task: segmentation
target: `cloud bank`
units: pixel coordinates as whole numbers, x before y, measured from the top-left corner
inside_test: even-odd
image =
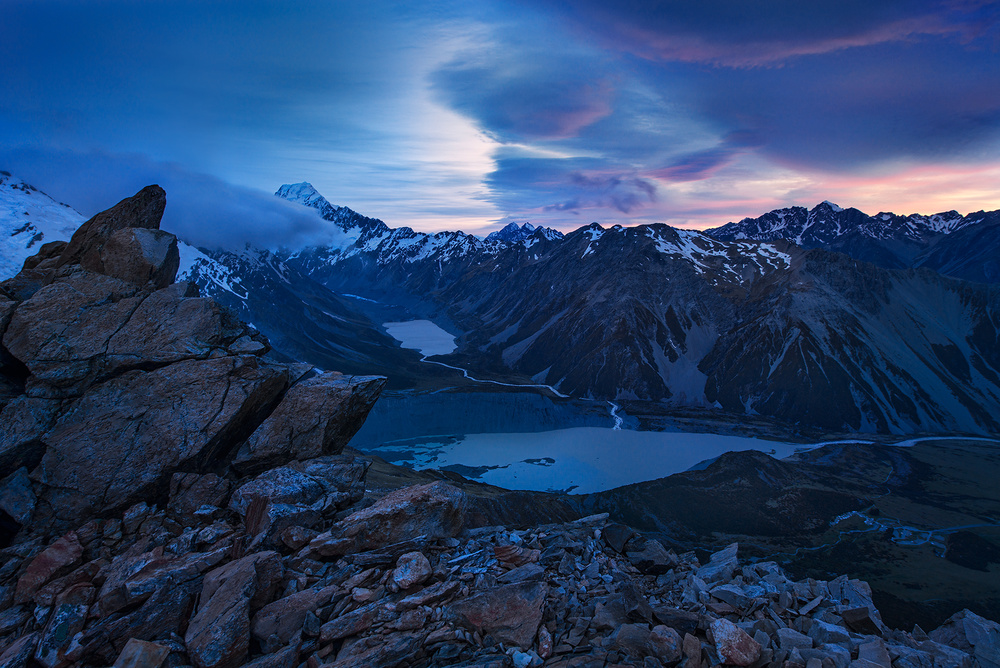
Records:
[[[41,149],[0,150],[0,166],[43,191],[55,199],[70,205],[86,216],[91,216],[134,194],[147,185],[155,183],[166,189],[167,205],[161,226],[192,245],[208,248],[242,249],[248,243],[261,248],[294,247],[322,242],[329,238],[329,224],[313,209],[291,203],[264,192],[231,184],[211,176],[189,172],[175,164],[153,162],[141,156],[108,154],[97,152],[82,153]]]

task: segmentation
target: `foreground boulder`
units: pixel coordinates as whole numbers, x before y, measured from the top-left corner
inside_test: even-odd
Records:
[[[162,189],[152,185],[83,224],[67,244],[46,244],[15,278],[0,284],[0,450],[0,546],[21,530],[62,532],[87,518],[120,512],[141,501],[168,497],[174,473],[231,476],[246,472],[326,455],[337,455],[361,424],[383,387],[384,378],[347,376],[269,360],[267,340],[210,299],[199,298],[194,284],[173,284],[178,266],[177,239],[159,228],[166,200]],[[10,475],[23,467],[31,486],[25,488],[25,475]]]

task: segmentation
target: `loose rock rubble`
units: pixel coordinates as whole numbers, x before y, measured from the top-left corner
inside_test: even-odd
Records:
[[[521,529],[475,525],[485,516],[460,489],[441,480],[375,495],[364,488],[370,461],[341,450],[377,395],[382,379],[345,380],[323,373],[295,383],[296,369],[245,354],[257,339],[216,313],[212,303],[187,303],[187,289],[168,285],[175,269],[169,238],[145,232],[118,234],[128,216],[163,213],[154,192],[108,213],[70,245],[31,260],[17,280],[2,286],[13,301],[0,303],[8,397],[3,404],[5,433],[0,441],[0,515],[9,544],[0,550],[0,668],[81,666],[235,668],[444,666],[596,668],[606,666],[778,666],[794,668],[915,668],[1000,666],[1000,626],[965,610],[931,633],[888,630],[865,582],[847,579],[791,581],[775,562],[741,563],[736,543],[700,563],[693,552],[681,554],[602,515]],[[154,299],[203,323],[189,341],[146,365],[137,333],[112,356],[106,343],[123,334],[141,306]],[[60,299],[83,303],[56,337],[31,331],[32,309],[61,314]],[[85,327],[115,318],[121,326],[98,348],[86,348]],[[86,296],[113,269],[141,287],[125,288],[117,283]],[[144,319],[166,342],[191,329],[190,317],[171,331]],[[207,380],[216,365],[227,379],[224,392]],[[44,351],[17,363],[8,358],[12,351]],[[120,253],[144,247],[142,263]],[[209,416],[197,407],[197,399],[213,402]],[[147,220],[137,230],[157,227]]]
[[[522,530],[464,526],[465,493],[443,482],[404,488],[371,503],[356,494],[348,515],[335,503],[315,510],[314,494],[292,500],[289,488],[269,489],[270,498],[297,510],[283,516],[311,518],[307,526],[289,525],[266,547],[231,499],[219,497],[215,483],[190,480],[192,474],[177,474],[185,479],[162,509],[142,502],[115,519],[93,520],[46,544],[27,540],[0,551],[1,667],[39,665],[54,668],[78,665],[237,667],[242,666],[555,666],[573,668],[622,665],[699,667],[721,665],[847,668],[997,665],[1000,626],[964,610],[932,633],[891,631],[883,624],[866,583],[843,576],[830,581],[791,581],[774,562],[740,563],[735,543],[702,564],[692,552],[678,555],[660,545],[662,558],[650,561],[650,549],[630,550],[633,540],[644,546],[651,541],[601,515]],[[329,485],[357,489],[352,462],[364,470],[364,461],[341,455],[299,463],[302,469],[334,466],[348,476]],[[194,513],[185,512],[193,489],[203,489],[206,502]]]

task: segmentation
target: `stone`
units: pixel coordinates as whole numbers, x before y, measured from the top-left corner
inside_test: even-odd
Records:
[[[33,598],[36,605],[47,606],[54,605],[58,595],[70,587],[83,583],[91,583],[100,570],[102,564],[96,560],[84,564],[65,576],[52,580],[40,589]]]
[[[114,664],[112,668],[159,668],[170,652],[170,648],[163,645],[132,638],[128,642]]]
[[[609,546],[617,552],[624,554],[626,545],[631,538],[636,535],[634,530],[624,525],[612,523],[605,526],[602,530],[602,537],[607,544]]]
[[[498,582],[505,584],[510,584],[518,582],[544,580],[546,575],[545,569],[541,566],[535,563],[529,563],[513,569],[505,573],[498,578]]]
[[[229,507],[244,517],[251,500],[256,497],[265,499],[271,504],[277,504],[311,507],[319,502],[319,506],[313,509],[318,511],[322,510],[325,491],[322,485],[312,478],[288,467],[279,467],[265,472],[235,490],[229,502]]]
[[[517,545],[498,545],[493,548],[494,554],[498,561],[510,567],[518,567],[529,563],[538,561],[541,553],[540,550],[527,548]]]
[[[101,589],[100,598],[100,609],[106,614],[127,607],[131,607],[147,599],[157,591],[166,587],[174,587],[194,579],[223,560],[229,550],[228,546],[222,546],[209,553],[191,552],[174,557],[168,556],[153,556],[161,554],[158,549],[139,557],[126,572],[119,570],[109,575]]]
[[[307,460],[289,462],[289,467],[311,477],[323,486],[330,501],[327,511],[344,509],[363,499],[365,491],[365,475],[371,463],[369,459],[351,454],[342,454],[338,455],[328,455]]]
[[[432,606],[446,601],[456,594],[461,589],[461,583],[454,580],[448,580],[434,584],[408,596],[396,603],[397,610],[403,611],[422,606]]]
[[[953,666],[957,668],[971,668],[973,664],[973,658],[968,653],[956,648],[936,642],[931,639],[918,643],[919,650],[932,657],[936,666],[942,665]]]
[[[279,462],[308,459],[341,452],[346,444],[361,426],[381,392],[387,379],[377,376],[346,376],[331,372],[323,372],[293,385],[273,412],[254,432],[241,447],[234,460],[234,466],[243,473],[262,470]]]
[[[456,536],[463,527],[467,501],[464,492],[443,482],[434,482],[393,491],[369,507],[354,513],[338,523],[328,532],[321,534],[304,549],[307,553],[328,557],[374,549],[382,545],[421,537],[442,538]]]
[[[31,474],[42,490],[39,496],[55,511],[57,521],[77,522],[95,514],[124,509],[168,486],[171,475],[182,466],[189,468],[213,466],[246,426],[255,422],[284,389],[288,371],[250,356],[178,362],[151,372],[130,371],[91,390],[69,407],[45,438],[48,447],[39,467]]]
[[[13,471],[21,467],[31,470],[35,468],[43,457],[46,446],[42,438],[55,422],[63,403],[56,400],[34,398],[22,395],[15,398],[0,409],[0,424],[4,424],[4,429],[0,431],[0,471]]]
[[[407,632],[401,632],[379,637],[361,639],[353,643],[345,643],[332,664],[327,664],[332,668],[353,668],[363,666],[367,668],[394,668],[413,658],[422,649],[424,635]]]
[[[778,641],[778,645],[780,649],[789,651],[793,649],[811,649],[813,646],[813,640],[808,636],[790,628],[779,628],[777,631]]]
[[[299,651],[297,647],[293,646],[287,646],[273,653],[262,656],[244,664],[244,668],[295,668],[299,663]]]
[[[16,606],[5,609],[0,614],[0,636],[5,636],[15,631],[32,617],[26,606]]]
[[[701,665],[702,653],[702,646],[700,640],[695,636],[691,634],[685,634],[682,643],[682,651],[687,660],[687,665],[696,667]]]
[[[207,505],[217,507],[226,506],[231,490],[231,482],[213,473],[209,473],[202,475],[195,473],[175,473],[171,478],[169,496],[168,511],[180,517],[193,517],[200,507]]]
[[[318,535],[319,531],[295,525],[297,526],[291,526],[281,532],[280,537],[282,542],[289,548],[293,550],[299,550],[306,545]]]
[[[0,653],[0,668],[26,668],[33,657],[40,635],[39,631],[25,635],[15,641]]]
[[[43,630],[34,654],[34,659],[47,668],[55,668],[67,665],[74,660],[67,656],[73,647],[85,625],[89,608],[94,599],[96,591],[88,582],[73,586],[58,596],[50,616]]]
[[[929,633],[930,639],[935,642],[953,647],[972,655],[985,668],[997,668],[1000,664],[1000,625],[993,621],[983,618],[965,608],[951,617],[937,629]]]
[[[139,364],[166,364],[188,359],[203,359],[221,352],[230,342],[246,333],[248,327],[213,300],[197,297],[196,286],[189,283],[178,283],[159,289],[145,296],[128,319],[108,340],[104,363],[111,372],[131,368]]]
[[[551,657],[553,652],[553,638],[551,633],[545,625],[540,625],[538,632],[538,655],[544,660],[545,660]]]
[[[700,616],[696,613],[666,606],[655,606],[653,610],[655,618],[662,624],[672,628],[683,634],[688,634],[695,635],[699,627],[700,620]]]
[[[158,229],[166,204],[166,194],[158,185],[151,185],[142,189],[134,196],[124,199],[113,207],[96,215],[81,225],[73,235],[59,257],[58,265],[79,264],[88,270],[100,272],[104,270],[100,251],[115,232],[127,228]]]
[[[632,657],[639,658],[652,655],[653,651],[650,642],[651,632],[646,624],[635,624],[630,623],[621,625],[606,639],[605,648],[623,653]]]
[[[892,662],[888,651],[883,641],[879,639],[868,642],[858,645],[858,661],[866,661],[870,664],[882,668],[891,668]]]
[[[78,562],[83,554],[83,550],[76,533],[71,531],[54,542],[34,558],[18,581],[14,597],[15,602],[24,603],[31,600],[37,591],[60,571]]]
[[[130,228],[119,229],[110,235],[99,252],[102,273],[141,286],[150,283],[158,289],[174,283],[180,260],[176,236],[167,232],[156,229]]]
[[[866,635],[882,635],[881,625],[873,618],[871,611],[868,607],[859,607],[844,610],[840,613],[842,618],[849,628],[854,631]]]
[[[536,581],[503,586],[478,593],[449,605],[445,612],[447,618],[464,627],[483,633],[488,633],[499,641],[528,650],[532,645],[542,618],[543,607],[548,590],[547,585]]]
[[[280,556],[273,552],[262,552],[247,556],[214,570],[205,577],[199,608],[192,619],[185,635],[185,645],[193,664],[198,668],[235,668],[244,662],[249,648],[250,615],[269,601],[281,579],[282,569]]]
[[[814,640],[817,645],[830,644],[840,644],[850,642],[850,635],[848,630],[844,627],[819,620],[814,620],[807,635]]]
[[[753,598],[747,596],[741,588],[732,584],[725,584],[714,587],[709,593],[715,598],[730,605],[735,609],[742,610],[746,610],[753,605]]]
[[[420,552],[414,551],[401,555],[397,561],[396,566],[391,577],[396,586],[403,590],[407,590],[424,583],[431,578],[433,572],[429,560]]]
[[[682,655],[683,642],[681,637],[677,631],[665,625],[658,625],[653,627],[649,637],[649,644],[653,655],[662,662],[667,664],[674,663],[680,660]]]
[[[61,398],[79,395],[89,386],[109,373],[106,355],[110,339],[126,323],[143,299],[136,287],[113,278],[79,271],[62,281],[43,287],[17,308],[3,337],[3,344],[11,354],[26,366],[31,374],[27,389],[29,395],[44,398]]]
[[[641,572],[653,575],[659,575],[667,572],[676,565],[676,561],[657,539],[641,537],[635,537],[628,542],[626,556],[633,565]]]
[[[287,644],[295,633],[301,628],[307,615],[330,602],[339,589],[336,585],[327,587],[307,589],[277,600],[264,606],[253,616],[251,630],[255,637],[262,641],[272,635],[276,635],[282,644]]]
[[[744,631],[727,619],[720,618],[712,621],[710,627],[720,659],[727,664],[739,666],[748,666],[757,661],[761,652],[761,646]]]
[[[34,512],[37,500],[25,467],[21,467],[0,481],[0,510],[6,513],[22,526],[28,525]]]
[[[622,600],[624,613],[629,620],[639,622],[652,622],[654,617],[654,612],[643,594],[634,583],[624,583],[621,589]]]
[[[197,298],[191,284],[181,283],[150,292],[140,290],[130,283],[106,276],[84,272],[78,272],[39,290],[17,309],[4,336],[4,346],[31,371],[28,395],[51,398],[76,397],[94,384],[130,369],[166,364],[187,359],[204,359],[224,349],[228,343],[249,330],[213,300]]]
[[[231,497],[229,507],[246,518],[245,522],[248,533],[255,537],[254,544],[262,543],[268,545],[278,542],[280,534],[291,526],[311,526],[319,523],[323,512],[332,502],[326,495],[324,486],[314,479],[289,467],[281,467],[263,473],[253,480],[238,488]],[[256,508],[251,512],[252,501],[258,502]]]
[[[195,599],[204,584],[200,576],[185,582],[160,587],[137,609],[122,616],[112,615],[101,619],[86,629],[84,636],[79,643],[83,646],[82,656],[88,664],[110,665],[125,648],[130,639],[158,640],[162,642],[186,627],[193,616]]]
[[[738,551],[738,543],[732,543],[724,549],[713,554],[710,558],[710,562],[696,571],[697,576],[706,583],[723,582],[728,582],[732,580],[734,572],[738,567],[737,553]]]
[[[320,632],[320,642],[325,643],[356,635],[368,629],[374,623],[380,604],[376,602],[367,604],[349,613],[340,616],[322,625]]]

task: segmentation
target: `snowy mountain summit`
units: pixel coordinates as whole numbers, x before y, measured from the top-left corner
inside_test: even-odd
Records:
[[[296,203],[316,209],[324,219],[333,223],[346,232],[356,231],[361,233],[380,234],[388,231],[388,227],[380,220],[366,217],[345,206],[334,206],[324,197],[308,182],[302,182],[293,184],[284,184],[274,193],[277,197]]]
[[[534,237],[538,236],[550,241],[560,239],[564,236],[561,232],[547,227],[536,227],[527,222],[520,225],[512,222],[500,230],[490,233],[486,238],[487,241],[501,242],[511,245],[522,243]]]

